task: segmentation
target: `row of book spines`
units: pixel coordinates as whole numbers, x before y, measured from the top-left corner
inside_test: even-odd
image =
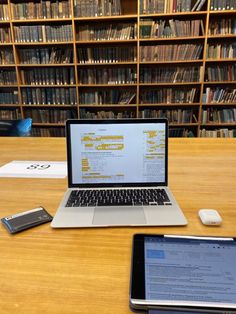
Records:
[[[169,119],[170,123],[176,124],[191,123],[197,123],[197,117],[193,111],[189,110],[183,110],[161,111],[153,110],[151,111],[147,110],[143,110],[145,111],[140,111],[138,115],[139,118],[151,118],[155,117],[157,118],[164,117]],[[135,118],[136,116],[136,112],[134,111],[125,111],[127,110],[119,111],[120,110],[116,111],[105,110],[93,111],[84,109],[80,109],[80,117],[81,119],[85,119],[116,118]]]
[[[196,60],[201,58],[202,51],[203,49],[203,45],[201,44],[177,44],[175,45],[161,45],[141,46],[140,49],[140,61],[167,61],[172,60],[170,61],[177,60]]]
[[[1,107],[0,114],[0,119],[2,120],[6,120],[21,119],[21,114],[20,109],[2,109]]]
[[[122,14],[121,1],[119,0],[100,0],[90,1],[84,0],[80,0],[75,2],[74,9],[74,13],[75,17],[79,17],[100,16],[107,16],[120,15]]]
[[[19,26],[14,26],[14,30],[15,42],[62,42],[71,41],[73,38],[71,25],[23,25]]]
[[[192,0],[141,0],[140,3],[140,13],[143,14],[167,13],[185,12],[198,11],[202,10],[203,7],[206,2],[206,0],[197,0],[192,3]]]
[[[86,24],[80,25],[77,30],[76,39],[80,41],[92,41],[115,40],[123,40],[136,39],[137,37],[137,23],[101,23],[99,24],[90,25]]]
[[[162,83],[169,82],[173,83],[182,82],[200,82],[202,78],[203,67],[199,66],[195,66],[191,67],[187,66],[179,66],[177,67],[141,67],[140,70],[140,82],[143,83],[157,83],[164,82]]]
[[[26,49],[20,49],[19,52],[19,57],[20,63],[25,64],[51,64],[72,63],[73,61],[73,50],[70,48],[61,48],[52,47],[48,48],[44,48]]]
[[[0,20],[5,21],[9,20],[9,16],[8,5],[6,4],[0,4]]]
[[[0,69],[0,85],[16,85],[17,83],[16,72],[14,71],[1,71]]]
[[[51,1],[42,1],[34,3],[32,2],[26,3],[11,3],[13,15],[15,19],[28,19],[37,18],[41,19],[50,18],[70,18],[72,11],[70,5],[70,1],[58,1],[52,4]],[[110,1],[111,0],[95,1],[80,0],[80,1],[75,2],[74,9],[74,17],[97,16],[103,16],[122,15],[120,0]],[[7,10],[7,6],[5,6],[5,10]]]
[[[214,10],[218,11],[225,10],[232,10],[236,9],[236,5],[235,0],[211,0],[210,6],[210,10]]]
[[[18,95],[18,91],[16,90],[8,92],[2,91],[0,91],[0,104],[4,105],[7,104],[18,104],[19,102]]]
[[[89,47],[87,48],[79,48],[77,49],[77,53],[78,63],[103,63],[124,62],[133,61],[133,62],[137,61],[137,47],[95,47],[91,48]]]
[[[0,26],[0,43],[11,43],[12,41],[10,29],[11,28],[7,27],[1,28]]]
[[[202,20],[185,21],[169,20],[168,25],[165,25],[167,21],[162,21],[158,22],[145,20],[146,21],[141,22],[140,29],[140,38],[167,38],[190,37],[197,37],[204,33],[204,26]],[[71,25],[54,25],[56,26],[48,25],[22,25],[20,26],[14,26],[15,43],[28,42],[59,42],[72,41],[72,29]],[[110,24],[105,27],[101,27],[88,25],[80,26],[76,36],[78,41],[126,40],[137,38],[136,24],[125,27],[120,27],[116,24]],[[236,34],[236,21],[232,19],[223,19],[209,25],[209,35],[221,35]],[[11,43],[12,41],[10,30],[7,26],[3,28],[0,28],[0,42],[5,43]]]
[[[216,43],[218,44],[209,44],[207,48],[207,58],[210,59],[227,59],[227,58],[231,59],[236,58],[236,44],[234,43],[226,44],[222,44]]]
[[[80,84],[131,84],[136,83],[137,79],[137,75],[136,68],[123,67],[118,67],[120,68],[114,68],[92,69],[81,69],[79,72],[79,80]]]
[[[199,90],[195,88],[190,89],[188,88],[183,89],[177,88],[163,88],[140,91],[140,96],[138,102],[141,104],[165,104],[163,103],[169,104],[173,103],[177,104],[186,103],[196,103],[199,96]],[[236,102],[236,89],[224,88],[211,88],[207,87],[202,97],[202,103],[220,103],[224,104]],[[0,104],[18,104],[18,91],[16,90],[10,91],[8,92],[0,90]],[[22,93],[32,95],[36,90],[38,94],[42,93],[55,94],[55,87],[45,88],[44,87],[38,88],[26,88],[22,89]],[[80,101],[81,104],[93,104],[93,101],[89,101],[92,98],[96,99],[96,91],[92,92],[82,92],[82,90],[79,94],[81,98],[79,99],[85,101]],[[69,90],[73,90],[73,95],[75,95],[75,88],[67,88],[61,87],[56,89],[58,94],[60,88],[62,95],[63,93],[67,94]],[[22,104],[37,104],[37,102],[26,102]],[[106,99],[104,95],[104,98],[100,98],[106,103]],[[76,99],[73,103],[77,104]],[[38,102],[38,104],[43,104],[42,102]],[[45,102],[45,104],[50,103],[52,102]],[[100,93],[99,97],[103,97]]]
[[[27,42],[31,43],[36,42],[67,42],[73,40],[72,29],[72,25],[26,25],[14,26],[14,43],[22,43]],[[133,39],[137,38],[136,25],[130,24],[126,26],[123,24],[111,24],[104,28],[105,27],[99,26],[101,27],[96,26],[92,27],[87,25],[83,26],[80,26],[80,28],[77,32],[77,40],[81,40],[84,41],[88,40],[92,41],[111,40],[126,40]],[[10,29],[11,28],[5,27],[0,29],[0,42],[5,43],[11,43],[12,41]]]
[[[106,91],[84,92],[79,94],[79,104],[91,104],[95,105],[110,104],[115,104],[126,105],[132,103],[136,103],[136,94],[134,91],[130,90],[131,91],[123,90],[109,90],[111,91]]]
[[[236,108],[229,108],[221,109],[211,108],[207,108],[207,109],[202,111],[202,122],[203,124],[210,123],[235,123],[236,121]]]
[[[44,137],[64,137],[65,135],[65,128],[63,127],[46,127],[48,128],[42,127],[37,127],[33,126],[31,133],[31,136],[39,137],[37,136]]]
[[[210,21],[209,26],[208,34],[211,35],[221,35],[236,34],[236,19],[232,18],[220,18],[222,19],[214,20]]]
[[[175,125],[175,126],[172,127],[171,125],[169,128],[168,137],[195,137],[196,135],[196,131],[192,130],[190,130],[187,128],[180,126],[182,127],[179,127]]]
[[[196,60],[200,58],[203,48],[202,44],[198,45],[190,44],[178,44],[176,45],[167,45],[145,46],[140,46],[140,61],[152,61],[185,60]],[[78,48],[78,63],[108,63],[126,61],[137,61],[137,54],[136,47],[124,48],[103,48],[100,47],[96,48]]]
[[[185,123],[198,123],[198,112],[193,110],[194,109],[178,109],[170,110],[162,109],[158,110],[152,109],[144,109],[139,112],[139,117],[142,118],[167,118],[170,123],[182,124]]]
[[[50,18],[54,17],[58,18],[71,17],[70,1],[56,1],[54,4],[49,1],[42,1],[34,3],[33,2],[25,3],[11,3],[13,15],[15,19]],[[196,0],[193,4],[191,0],[144,0],[140,2],[140,13],[143,14],[168,13],[182,12],[199,11],[206,8],[203,7],[207,0]],[[121,15],[122,13],[120,0],[112,1],[108,0],[100,1],[93,1],[81,0],[74,3],[74,16],[82,17],[87,16],[104,16]],[[210,10],[235,10],[236,5],[234,0],[211,0]],[[5,20],[9,19],[8,4],[0,4],[0,17]]]
[[[230,64],[226,65],[222,65],[212,66],[208,66],[205,73],[206,77],[206,81],[236,81],[236,65],[234,64]]]
[[[185,44],[179,44],[173,45],[140,46],[140,62],[149,61],[166,61],[173,60],[171,61],[188,60],[198,60],[201,56],[203,45]],[[78,56],[78,63],[109,63],[129,61],[136,62],[137,60],[137,51],[136,47],[121,48],[117,47],[109,48],[103,48],[99,47],[97,48],[79,48],[77,52]],[[73,63],[73,53],[72,49],[58,49],[38,48],[36,49],[25,49],[19,50],[20,63],[25,64],[42,64]],[[236,46],[233,42],[232,44],[209,44],[207,50],[207,58],[212,59],[227,58],[231,59],[236,57]],[[13,64],[14,60],[13,51],[9,49],[4,49],[0,51],[0,64]]]
[[[234,87],[233,89],[227,88],[216,88],[214,89],[207,87],[205,93],[203,93],[202,100],[203,103],[232,103],[236,102],[236,90]]]
[[[79,118],[82,119],[112,119],[131,118],[136,118],[136,112],[134,111],[126,111],[128,110],[119,111],[115,112],[110,110],[106,111],[105,110],[97,111],[90,111],[83,109],[81,109],[79,113]]]
[[[21,90],[22,102],[24,104],[36,104],[41,105],[46,104],[51,105],[49,104],[60,105],[76,105],[77,103],[76,91],[75,88],[56,88],[52,87],[54,88],[25,88]]]
[[[167,103],[165,104],[177,103],[181,104],[182,103],[194,103],[199,96],[198,97],[199,92],[200,91],[195,88],[187,88],[183,89],[173,88],[175,89],[169,88],[162,88],[160,89],[141,91],[139,100],[140,104],[150,104]]]
[[[9,64],[14,64],[14,58],[13,51],[14,50],[10,49],[4,48],[6,49],[1,49],[0,52],[0,65]]]
[[[140,62],[148,62],[152,63],[167,62],[178,62],[193,61],[197,60],[201,61],[200,51],[197,55],[194,51],[194,55],[191,50],[187,50],[188,55],[179,54],[173,53],[159,54],[161,55],[151,54],[147,55],[146,51],[143,51],[140,57]],[[136,63],[137,61],[136,57],[132,58],[132,57],[125,58],[117,56],[117,59],[109,59],[109,60],[105,58],[96,60],[92,59],[85,58],[81,59],[80,56],[78,60],[78,65],[82,64],[93,65],[95,66],[100,64],[107,65],[117,63]],[[41,59],[37,59],[33,56],[32,59],[22,60],[21,58],[19,65],[45,65],[43,66],[51,65],[64,64],[66,68],[69,64],[73,65],[72,60],[64,59],[66,61],[58,62],[57,58],[48,60]],[[212,51],[208,54],[206,62],[208,60],[220,62],[222,58],[224,60],[228,59],[229,60],[236,59],[236,49],[227,51],[222,49],[221,51]],[[13,55],[0,55],[0,66],[6,66],[15,64]]]
[[[200,129],[199,133],[199,137],[212,137],[229,138],[235,138],[236,136],[236,129],[231,129],[225,128],[210,130],[203,128],[204,129]]]
[[[19,20],[24,19],[36,19],[59,18],[71,18],[71,2],[67,0],[65,1],[61,0],[63,1],[57,1],[53,2],[49,1],[32,2],[20,3],[11,3],[11,7],[13,15],[13,19]]]
[[[80,70],[78,81],[76,84],[73,76],[64,76],[62,79],[57,76],[51,75],[50,77],[43,75],[34,76],[33,82],[28,79],[34,75],[29,74],[21,77],[19,87],[30,86],[33,88],[42,87],[52,88],[57,86],[60,87],[66,86],[71,87],[78,85],[79,88],[83,86],[95,88],[97,84],[100,87],[109,85],[112,86],[118,85],[116,87],[136,85],[137,81],[136,71],[132,69],[120,69],[115,73],[107,75],[110,69],[102,69],[105,74],[103,77],[95,75],[98,71],[92,73],[85,70]],[[157,85],[157,89],[159,84],[165,85],[168,83],[173,85],[192,84],[203,84],[216,83],[217,85],[228,82],[232,83],[236,82],[236,77],[235,70],[230,72],[225,73],[221,70],[220,74],[217,69],[213,69],[209,70],[204,82],[201,73],[196,67],[194,68],[190,68],[186,70],[183,67],[176,71],[168,71],[168,69],[162,74],[153,71],[148,73],[146,72],[143,74],[140,70],[140,75],[139,86]],[[16,79],[16,73],[8,72],[7,75],[0,75],[0,87],[15,87],[18,83]]]
[[[75,84],[75,76],[74,69],[69,67],[63,68],[65,67],[61,68],[35,68],[31,69],[23,70],[20,71],[21,77],[21,83],[25,85],[62,85]]]
[[[76,111],[70,110],[52,109],[54,110],[42,109],[34,109],[30,110],[26,110],[24,114],[26,118],[31,118],[33,119],[33,123],[63,123],[68,119],[77,118],[77,114]]]
[[[140,38],[166,38],[189,37],[196,37],[205,34],[204,24],[202,19],[194,20],[178,20],[176,19],[162,20],[144,19],[140,21]]]
[[[58,18],[71,17],[70,12],[71,12],[70,5],[70,1],[59,1],[54,4],[49,1],[42,1],[34,3],[32,2],[26,3],[11,3],[13,15],[15,19],[50,18]],[[74,15],[79,17],[90,16],[104,16],[121,15],[122,13],[120,0],[111,1],[109,0],[88,2],[87,0],[81,0],[74,3]],[[145,1],[140,1],[140,11],[142,14],[149,13],[159,13],[182,12],[186,12],[191,11],[191,0],[179,1],[181,0],[171,0],[163,1],[157,0],[149,1],[143,0]],[[1,5],[0,7],[3,11],[1,16],[8,17],[8,5]],[[197,0],[197,4],[199,2],[201,3],[206,1],[204,0]],[[200,10],[200,5],[195,9]]]

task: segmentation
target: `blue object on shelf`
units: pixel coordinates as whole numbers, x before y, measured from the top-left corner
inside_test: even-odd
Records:
[[[11,120],[0,120],[0,136],[29,136],[31,132],[32,126],[32,119],[30,118],[25,118],[27,119]]]

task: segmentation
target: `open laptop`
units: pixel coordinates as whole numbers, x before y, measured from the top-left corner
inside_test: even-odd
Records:
[[[67,153],[68,165],[68,189],[61,203],[51,224],[55,228],[80,227],[141,226],[157,226],[186,225],[187,221],[170,190],[167,185],[168,179],[168,127],[166,119],[119,119],[117,120],[68,120],[66,124]]]

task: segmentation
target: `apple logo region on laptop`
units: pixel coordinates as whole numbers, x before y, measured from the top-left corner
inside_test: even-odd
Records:
[[[186,225],[187,221],[182,212],[168,186],[168,125],[166,119],[120,119],[116,120],[68,120],[66,124],[67,157],[68,165],[68,188],[52,222],[51,226],[55,228],[80,227],[141,226],[167,226]]]

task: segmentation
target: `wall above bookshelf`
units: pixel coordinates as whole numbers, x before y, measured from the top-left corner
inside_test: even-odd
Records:
[[[106,118],[168,117],[173,136],[236,136],[236,9],[235,0],[68,0],[2,0],[0,6],[0,119],[12,119],[29,117],[33,119],[33,136],[64,136],[64,123],[67,118],[93,119]]]

